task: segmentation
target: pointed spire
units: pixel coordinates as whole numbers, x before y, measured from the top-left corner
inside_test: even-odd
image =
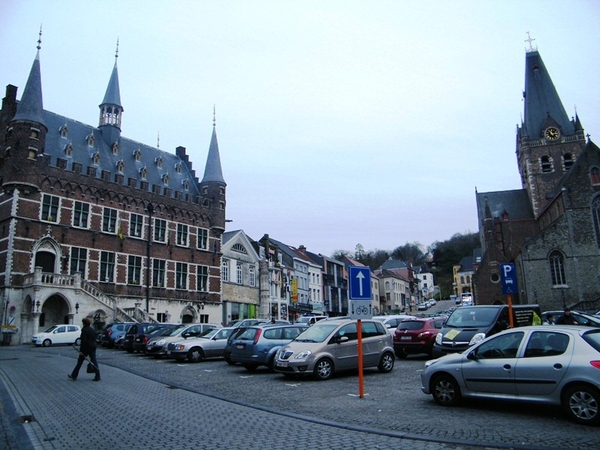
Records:
[[[530,138],[534,138],[541,137],[545,124],[551,119],[555,124],[559,126],[563,135],[570,135],[574,134],[574,126],[567,114],[549,74],[538,51],[532,50],[526,54],[526,66],[524,99],[525,125]]]
[[[119,106],[123,110],[121,103],[120,94],[117,63],[119,47],[119,41],[117,38],[117,42],[115,56],[115,63],[113,69],[106,92],[103,100],[102,105],[107,104]]]
[[[41,80],[40,55],[42,28],[40,25],[39,37],[37,43],[37,52],[27,81],[20,101],[17,107],[17,111],[12,120],[17,120],[28,121],[41,124],[45,126],[43,115],[43,102]]]
[[[220,158],[216,132],[216,109],[213,107],[213,130],[206,163],[204,175],[201,183],[210,182],[216,182],[226,184],[223,177]]]

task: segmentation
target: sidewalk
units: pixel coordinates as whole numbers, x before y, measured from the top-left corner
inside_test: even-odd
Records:
[[[287,449],[296,447],[334,449],[403,448],[418,450],[446,448],[458,449],[468,447],[407,439],[392,433],[388,435],[368,433],[353,429],[273,413],[231,403],[145,379],[116,368],[101,365],[102,381],[93,383],[92,376],[82,371],[77,382],[70,381],[67,377],[75,363],[74,352],[68,346],[59,355],[31,352],[28,346],[0,347],[0,389],[2,438],[6,449],[14,450],[79,449],[93,450],[133,447],[146,450],[157,449]]]

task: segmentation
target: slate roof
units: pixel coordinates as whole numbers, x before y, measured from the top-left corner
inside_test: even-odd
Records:
[[[486,201],[489,208],[492,218],[501,217],[505,210],[508,214],[509,220],[526,219],[534,219],[532,207],[526,189],[520,189],[518,190],[496,191],[494,192],[476,193],[477,210],[479,222],[479,229],[483,229],[483,225],[486,215]]]
[[[220,159],[219,149],[217,139],[215,126],[213,126],[213,130],[211,138],[207,160],[203,180],[202,178],[202,183],[207,182],[216,182],[226,184],[223,177]]]
[[[102,104],[108,104],[120,106],[122,110],[123,109],[121,104],[119,84],[117,65],[116,60],[115,63],[104,98]]]
[[[531,138],[537,138],[541,137],[541,131],[549,115],[556,121],[560,128],[562,134],[571,135],[575,133],[575,126],[568,116],[563,106],[559,96],[548,72],[538,51],[531,51],[526,54],[526,62],[525,85],[524,99],[525,107],[524,122],[526,134]]]
[[[408,267],[406,263],[406,262],[400,260],[396,260],[390,258],[390,259],[386,260],[379,268],[384,270],[387,269],[389,270],[392,269],[401,269],[406,268]]]
[[[44,117],[42,113],[43,109],[43,101],[41,83],[41,73],[39,53],[39,47],[30,71],[22,97],[17,107],[17,111],[12,120],[21,120],[39,123],[45,125]]]

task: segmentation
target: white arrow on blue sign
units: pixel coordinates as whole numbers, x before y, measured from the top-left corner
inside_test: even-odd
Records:
[[[369,267],[359,266],[349,266],[349,300],[372,300],[371,281],[371,273]]]

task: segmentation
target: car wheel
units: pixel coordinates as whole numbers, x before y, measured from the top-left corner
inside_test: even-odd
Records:
[[[42,344],[44,347],[48,347],[51,346],[52,343],[50,339],[45,339]]]
[[[257,369],[258,365],[256,364],[248,363],[244,363],[243,366],[247,371],[254,371]]]
[[[202,349],[198,347],[196,347],[189,350],[188,355],[188,361],[196,363],[202,361],[203,358],[204,360],[204,355]]]
[[[433,379],[431,392],[434,399],[439,405],[446,406],[455,406],[460,402],[461,396],[460,389],[455,379],[449,375],[445,374],[442,374],[437,376]]]
[[[126,348],[128,349],[126,349],[127,353],[131,354],[135,352],[134,351],[133,349]]]
[[[225,356],[224,358],[227,363],[227,364],[231,365],[235,365],[235,363],[229,358],[231,357]]]
[[[582,384],[570,387],[565,393],[563,403],[566,412],[570,419],[578,423],[586,425],[596,425],[600,423],[600,391],[591,386]]]
[[[319,360],[315,366],[314,373],[315,377],[319,380],[327,380],[331,378],[333,374],[334,368],[333,364],[331,360],[327,358],[322,358],[324,359]]]
[[[81,344],[81,339],[79,338],[77,338],[75,342],[75,345],[80,346]]]
[[[387,373],[391,372],[394,366],[395,360],[395,356],[390,352],[385,352],[381,357],[378,367],[379,372],[383,373]]]

